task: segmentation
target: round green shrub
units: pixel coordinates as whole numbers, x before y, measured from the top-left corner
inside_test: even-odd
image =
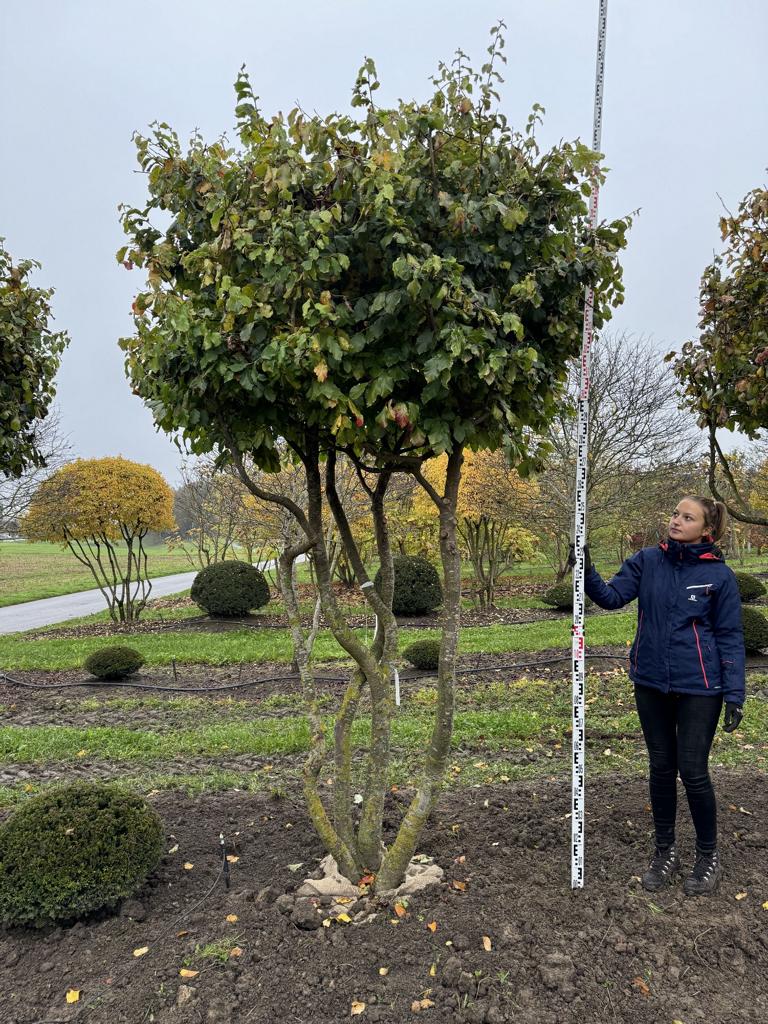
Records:
[[[394,558],[394,590],[392,611],[396,615],[404,616],[421,615],[431,612],[442,603],[442,588],[440,578],[434,566],[426,559],[416,556],[399,556]],[[381,582],[381,570],[379,569],[374,580],[376,589],[380,594]]]
[[[122,679],[138,671],[145,662],[143,655],[130,647],[116,645],[97,650],[87,657],[84,663],[84,669],[97,678],[109,681]]]
[[[757,653],[768,647],[768,619],[756,609],[742,606],[742,614],[745,648],[748,653]]]
[[[569,581],[555,584],[541,595],[541,601],[559,610],[573,610],[573,590],[572,583]],[[587,597],[585,597],[585,608],[590,606],[594,603]]]
[[[76,920],[97,911],[110,909],[136,892],[159,862],[163,847],[164,831],[160,818],[145,800],[110,784],[80,782],[50,789],[20,805],[0,827],[0,923],[5,926],[42,926]]]
[[[766,588],[762,581],[756,577],[750,574],[742,572],[735,572],[734,575],[736,579],[740,597],[743,602],[751,602],[762,596],[766,593]]]
[[[414,668],[422,670],[437,670],[439,660],[440,642],[432,637],[414,642],[404,649],[403,656]]]
[[[193,582],[191,589],[192,600],[210,616],[237,617],[247,615],[253,608],[260,608],[267,604],[270,598],[269,587],[261,571],[248,563],[233,560],[219,562],[208,566],[198,573]]]

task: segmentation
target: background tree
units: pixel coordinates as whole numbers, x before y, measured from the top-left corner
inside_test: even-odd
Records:
[[[136,335],[123,341],[132,386],[148,401],[161,428],[183,432],[195,453],[220,448],[254,496],[290,511],[301,533],[279,556],[280,580],[310,718],[312,746],[304,771],[304,793],[315,828],[345,874],[356,878],[371,868],[378,890],[400,883],[442,782],[450,749],[461,594],[461,570],[456,511],[464,448],[506,448],[511,461],[527,464],[525,427],[545,428],[567,360],[578,352],[584,287],[596,287],[598,326],[622,294],[615,253],[624,245],[626,220],[589,229],[585,197],[596,156],[577,142],[541,153],[534,137],[535,111],[524,134],[513,131],[494,106],[503,38],[496,29],[483,72],[474,74],[461,54],[451,68],[441,65],[432,97],[425,103],[401,102],[391,110],[375,106],[376,67],[368,60],[358,76],[352,102],[363,116],[308,117],[299,110],[267,119],[260,113],[246,75],[237,78],[240,150],[194,137],[184,151],[173,131],[161,125],[136,144],[150,195],[146,207],[122,211],[130,242],[117,258],[148,271],[148,286],[136,298]],[[382,825],[389,766],[397,628],[391,609],[393,573],[385,500],[393,474],[413,474],[438,508],[444,597],[434,725],[416,791],[393,842],[384,847]],[[298,555],[311,552],[324,619],[356,667],[337,713],[333,736],[334,786],[330,813],[320,798],[318,779],[327,777],[326,728],[315,691],[309,640],[301,622],[290,571]],[[373,586],[338,495],[336,473],[340,452],[353,459],[368,498],[382,576],[381,596]],[[326,517],[332,516],[362,592],[380,624],[368,645],[348,626],[333,592]],[[352,727],[364,688],[370,700],[371,738],[366,754],[359,825],[352,818]],[[305,473],[304,504],[266,488],[248,470],[278,471],[283,441]],[[420,471],[425,460],[447,454],[444,489],[436,489]]]
[[[54,409],[43,419],[37,421],[32,429],[34,437],[33,442],[34,446],[41,456],[41,465],[31,464],[17,476],[0,478],[0,533],[18,533],[18,522],[28,508],[33,495],[44,478],[63,464],[70,455],[71,447],[67,438],[62,434],[58,412]]]
[[[588,501],[588,527],[591,534],[614,528],[626,518],[633,530],[621,531],[622,536],[634,531],[639,523],[653,522],[660,502],[665,509],[677,490],[686,490],[682,483],[700,446],[693,418],[678,407],[674,377],[646,340],[623,334],[601,336],[594,347],[590,373],[590,399]],[[574,403],[579,387],[578,366],[573,362],[569,368],[567,397],[542,436],[551,448],[544,471],[537,477],[540,500],[535,517],[537,525],[550,537],[549,553],[559,581],[564,576],[573,523],[575,500],[574,470],[577,448],[577,422]]]
[[[79,459],[60,468],[39,486],[20,525],[22,533],[30,540],[60,542],[66,545],[77,559],[90,570],[107,603],[113,622],[129,622],[138,619],[153,587],[147,573],[147,555],[144,543],[148,531],[174,528],[172,510],[173,492],[159,473],[152,468],[117,457],[92,460]]]
[[[29,279],[31,272],[40,265],[31,259],[13,263],[0,237],[0,477],[20,477],[28,468],[44,466],[45,454],[41,446],[40,422],[47,414],[55,392],[54,379],[59,367],[62,353],[68,342],[67,333],[51,331],[52,315],[50,301],[54,291],[33,286]]]
[[[181,468],[181,484],[174,496],[174,517],[179,528],[168,540],[169,548],[182,548],[193,567],[203,568],[218,561],[243,557],[250,562],[259,543],[258,517],[251,495],[234,472],[217,470],[214,457],[185,462]]]
[[[534,533],[524,527],[523,522],[533,525],[531,518],[538,494],[538,486],[531,480],[524,480],[507,463],[501,450],[490,451],[466,452],[457,505],[458,522],[457,527],[463,549],[472,566],[474,580],[471,596],[479,610],[484,612],[493,608],[498,580],[516,562],[532,558],[538,546],[538,540]],[[438,487],[445,475],[446,459],[441,457],[424,466],[424,476]],[[415,497],[414,512],[427,520],[431,511],[434,521],[434,509],[423,494]]]
[[[748,496],[740,491],[730,472],[729,460],[723,452],[716,435],[717,428],[742,431],[752,440],[764,439],[768,423],[768,272],[768,189],[762,187],[749,192],[739,205],[738,212],[721,218],[720,225],[724,249],[703,272],[700,290],[700,333],[697,340],[684,343],[680,354],[670,353],[686,401],[708,433],[710,448],[709,482],[713,495],[726,502],[732,516],[740,521],[768,527],[768,518],[750,506]],[[730,492],[722,489],[718,479],[718,469],[729,484]]]

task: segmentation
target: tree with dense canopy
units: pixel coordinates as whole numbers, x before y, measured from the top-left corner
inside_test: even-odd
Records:
[[[708,430],[710,442],[710,487],[715,496],[725,501],[734,518],[759,525],[768,525],[768,520],[749,505],[748,496],[741,494],[716,436],[717,428],[738,429],[754,440],[768,428],[768,198],[768,188],[757,188],[746,195],[736,213],[721,217],[720,225],[724,249],[704,271],[700,289],[701,309],[700,334],[697,340],[686,342],[680,354],[670,353],[687,402],[698,416],[700,425]],[[718,466],[723,471],[731,492],[726,498],[717,479]]]
[[[153,587],[147,573],[147,553],[143,543],[149,531],[174,529],[172,491],[161,475],[152,468],[117,457],[91,460],[78,459],[61,467],[42,483],[33,497],[28,511],[20,523],[21,532],[30,540],[64,543],[77,559],[90,570],[107,603],[113,622],[138,620]]]
[[[134,300],[136,335],[123,340],[129,378],[164,430],[182,432],[194,452],[219,449],[255,496],[289,510],[301,535],[279,555],[280,579],[312,730],[312,746],[304,771],[304,796],[319,836],[349,878],[372,872],[377,891],[400,883],[443,780],[452,733],[461,579],[456,510],[464,448],[501,448],[524,473],[531,465],[526,433],[543,427],[552,415],[568,361],[579,349],[584,288],[595,287],[598,326],[622,296],[617,254],[625,242],[626,219],[589,229],[586,197],[597,156],[577,141],[541,153],[535,137],[538,107],[521,134],[494,107],[504,37],[494,29],[487,64],[476,74],[461,53],[452,66],[440,65],[429,100],[379,108],[374,97],[379,85],[373,61],[365,61],[354,87],[352,104],[362,115],[309,116],[299,109],[267,119],[261,112],[244,71],[236,81],[239,148],[194,136],[186,149],[166,124],[135,140],[150,195],[144,208],[122,210],[129,243],[117,258],[147,271],[147,285]],[[397,628],[392,611],[392,552],[383,503],[395,473],[411,473],[433,499],[439,516],[444,598],[434,726],[416,789],[393,843],[384,847],[382,825],[389,766]],[[338,710],[330,753],[334,761],[331,811],[320,799],[319,777],[328,778],[326,728],[315,691],[310,648],[290,575],[295,558],[310,553],[325,621],[356,667]],[[373,587],[339,497],[335,475],[340,452],[352,459],[368,496],[382,576],[381,592]],[[325,526],[330,515],[379,629],[369,644],[350,628],[334,596]],[[306,489],[302,504],[275,492],[247,469],[278,470],[283,442],[304,473]],[[353,779],[352,728],[365,689],[370,701],[371,729],[363,779]],[[437,490],[422,474],[423,463],[443,452],[448,457],[444,486]],[[353,815],[355,789],[364,795],[358,823]]]
[[[45,444],[41,443],[40,422],[46,416],[55,393],[54,379],[59,367],[62,353],[68,342],[67,333],[51,331],[52,314],[50,302],[53,290],[34,287],[29,280],[31,272],[40,265],[30,259],[14,264],[0,237],[0,477],[19,477],[29,469],[45,465]]]

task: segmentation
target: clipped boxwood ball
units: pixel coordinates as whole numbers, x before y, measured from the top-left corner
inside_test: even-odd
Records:
[[[430,638],[416,641],[404,649],[403,656],[414,668],[422,670],[437,670],[439,660],[440,642],[436,639]]]
[[[252,609],[260,608],[267,604],[270,598],[269,587],[261,571],[249,563],[231,560],[219,562],[208,566],[198,573],[193,582],[191,589],[192,600],[210,616],[230,617],[246,616]]]
[[[751,602],[762,596],[766,593],[766,588],[762,581],[756,577],[750,574],[742,572],[734,572],[740,596],[742,602]]]
[[[742,614],[745,648],[748,653],[755,654],[768,647],[768,619],[756,609],[742,606]]]
[[[398,556],[393,559],[394,569],[394,590],[392,610],[395,615],[406,616],[427,614],[437,608],[442,602],[442,588],[440,578],[434,566],[426,559],[416,556]],[[381,580],[381,570],[379,569],[374,580],[376,589],[380,594]]]
[[[571,582],[562,582],[556,584],[547,590],[541,597],[541,601],[559,610],[573,610],[573,588]],[[593,603],[589,598],[585,596],[585,608],[590,607]]]
[[[80,782],[53,788],[22,803],[0,827],[0,923],[5,926],[42,926],[75,920],[97,911],[111,909],[124,899],[134,894],[158,863],[163,849],[164,830],[159,816],[143,798],[103,783]]]
[[[126,646],[115,645],[97,650],[87,657],[84,663],[84,668],[92,675],[103,680],[119,680],[131,675],[139,670],[145,662],[143,655],[137,651]]]

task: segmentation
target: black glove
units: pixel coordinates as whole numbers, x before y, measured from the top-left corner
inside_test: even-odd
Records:
[[[723,724],[724,731],[730,733],[736,730],[739,726],[743,718],[743,708],[736,703],[730,702],[725,704],[725,712]]]
[[[593,564],[591,559],[589,545],[585,544],[583,547],[584,563],[584,570],[585,576],[589,574],[593,568]],[[575,544],[569,544],[569,553],[566,564],[567,567],[572,570],[576,564]]]

